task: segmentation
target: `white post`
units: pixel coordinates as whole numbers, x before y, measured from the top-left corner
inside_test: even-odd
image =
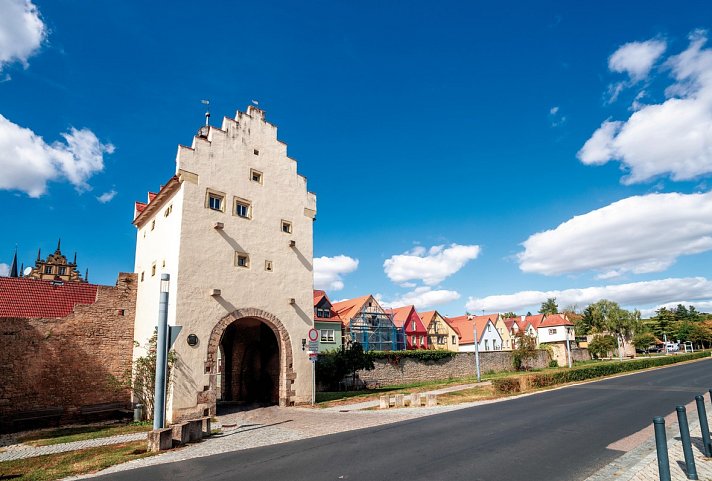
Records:
[[[162,429],[165,424],[166,382],[167,372],[168,336],[168,321],[167,317],[168,311],[169,284],[170,276],[166,273],[161,274],[159,305],[159,312],[157,328],[156,363],[153,417],[153,429]]]
[[[480,364],[479,357],[479,350],[478,346],[477,333],[476,324],[473,324],[474,337],[475,353],[476,370],[477,382],[481,382]]]
[[[570,333],[568,328],[566,326],[566,346],[568,362],[568,367],[571,368],[572,366],[572,357],[570,343],[570,336],[569,338]]]

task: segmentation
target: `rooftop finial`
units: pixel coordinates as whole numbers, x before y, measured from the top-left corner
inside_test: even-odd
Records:
[[[41,259],[41,248],[42,247],[38,248],[37,261],[40,261]]]
[[[76,267],[77,259],[77,254],[75,250],[73,263]]]
[[[88,271],[89,273],[88,267],[85,272],[85,282],[87,282],[88,284],[89,278]]]
[[[61,238],[59,238],[58,241],[57,248],[57,252],[60,252]]]
[[[210,115],[209,104],[210,104],[209,100],[201,100],[201,103],[207,106],[206,108],[205,119],[205,126],[209,126],[209,121]]]

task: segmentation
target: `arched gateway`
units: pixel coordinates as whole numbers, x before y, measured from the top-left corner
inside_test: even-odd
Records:
[[[211,405],[209,409],[212,415],[216,413],[216,398],[231,401],[253,402],[286,406],[292,404],[292,383],[296,377],[293,368],[291,345],[288,331],[277,317],[265,311],[254,308],[244,308],[235,311],[224,317],[216,324],[211,333],[208,345],[206,364],[214,374],[210,376]],[[222,369],[218,370],[218,358],[221,358]],[[222,377],[218,386],[218,371]]]

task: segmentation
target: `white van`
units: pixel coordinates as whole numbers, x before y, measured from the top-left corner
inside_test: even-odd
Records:
[[[670,342],[666,342],[665,345],[665,351],[668,352],[679,352],[680,348],[678,343]]]

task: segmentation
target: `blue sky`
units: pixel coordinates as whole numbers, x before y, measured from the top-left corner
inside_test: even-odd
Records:
[[[134,252],[133,204],[172,175],[177,143],[188,144],[203,120],[200,99],[210,98],[214,124],[257,99],[319,199],[314,244],[319,287],[326,287],[333,300],[374,293],[388,304],[412,302],[453,316],[468,311],[534,311],[544,297],[555,294],[561,305],[583,306],[603,296],[646,311],[664,303],[690,302],[712,312],[712,201],[712,55],[707,37],[712,4],[701,2],[598,2],[572,7],[569,2],[507,2],[493,3],[457,2],[304,2],[217,2],[199,9],[195,2],[173,2],[168,10],[161,2],[53,1],[0,0],[0,34],[0,96],[0,193],[1,211],[0,262],[9,264],[16,244],[21,262],[32,263],[38,249],[53,250],[59,236],[67,254],[77,251],[80,269],[89,268],[91,282],[113,284],[119,271],[132,271]]]

